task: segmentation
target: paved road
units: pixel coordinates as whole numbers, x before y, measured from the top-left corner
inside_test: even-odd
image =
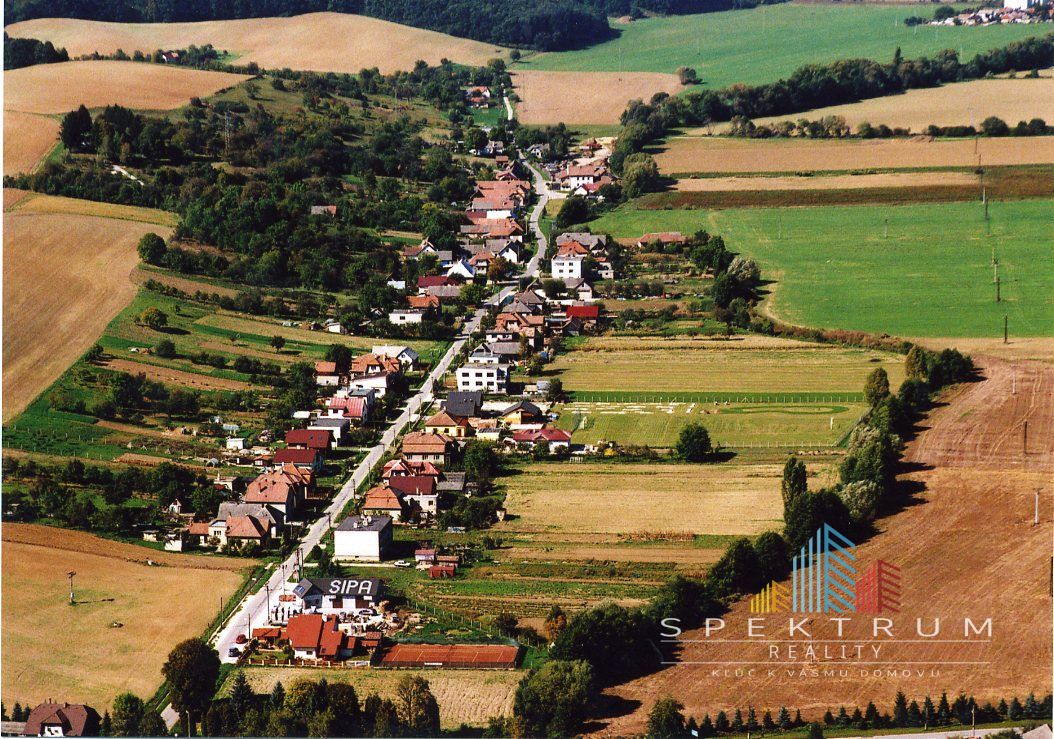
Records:
[[[407,401],[405,409],[390,425],[377,445],[371,448],[319,518],[308,527],[298,547],[272,573],[264,587],[246,597],[212,640],[223,662],[232,664],[237,660],[227,655],[239,634],[249,635],[252,629],[266,625],[270,606],[277,603],[277,595],[281,594],[288,578],[295,570],[298,554],[302,562],[338,521],[337,518],[354,496],[358,488],[392,445],[422,409],[434,400],[434,389],[466,343],[466,339],[457,339],[432,370],[419,390]],[[537,169],[527,164],[532,174],[538,201],[529,218],[529,224],[538,241],[535,254],[526,264],[522,274],[529,277],[537,277],[539,265],[547,250],[547,242],[538,224],[548,198],[547,185]],[[478,328],[487,308],[480,308],[465,324],[461,334],[468,336]],[[488,300],[488,305],[499,305],[517,290],[516,286],[508,286]],[[179,717],[169,704],[162,713],[167,725],[172,728]]]

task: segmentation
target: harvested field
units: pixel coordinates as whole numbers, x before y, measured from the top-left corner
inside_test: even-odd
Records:
[[[343,344],[349,347],[367,350],[375,344],[383,343],[380,339],[328,333],[292,327],[282,326],[280,322],[246,317],[223,311],[206,315],[197,322],[203,325],[240,333],[268,337],[281,336],[287,340],[313,344]],[[410,341],[404,344],[416,346],[422,343]]]
[[[244,75],[207,71],[156,64],[99,60],[37,65],[5,72],[4,106],[6,110],[34,113],[66,113],[81,104],[93,109],[116,103],[134,109],[157,110],[179,108],[195,96],[208,96],[250,78]],[[85,21],[72,21],[80,25]]]
[[[976,185],[979,181],[979,176],[970,172],[893,172],[856,175],[836,175],[817,177],[780,176],[764,177],[713,177],[678,179],[674,187],[677,191],[691,192],[740,191],[752,192],[763,191],[855,189],[897,187],[902,188],[915,188],[957,185]]]
[[[777,528],[782,518],[779,464],[724,464],[706,465],[590,463],[572,464],[534,464],[506,481],[506,508],[514,518],[496,527],[503,532],[601,534],[611,536],[657,531],[696,534],[727,534],[750,535]]]
[[[617,123],[629,100],[639,98],[647,100],[657,92],[677,93],[682,87],[674,74],[637,72],[633,73],[601,72],[548,72],[515,70],[513,74],[513,84],[521,100],[516,105],[517,119],[526,124],[555,124],[561,122],[572,124],[612,124]]]
[[[135,296],[136,288],[128,277],[138,261],[136,245],[142,235],[153,230],[167,237],[169,229],[131,221],[72,214],[23,212],[17,209],[4,215],[4,259],[3,418],[5,422],[19,414],[29,403],[63,373],[100,335],[109,321]],[[42,288],[50,293],[49,300],[40,300]],[[40,198],[33,198],[19,204],[22,208]],[[61,284],[62,290],[50,289]]]
[[[510,670],[413,670],[341,669],[322,670],[306,668],[274,668],[250,667],[243,670],[250,684],[257,693],[269,693],[278,681],[287,689],[296,681],[301,679],[348,683],[354,686],[361,701],[371,694],[377,694],[383,697],[395,697],[395,690],[399,680],[408,675],[420,676],[429,681],[430,687],[439,704],[441,725],[445,729],[454,729],[464,723],[474,726],[484,726],[491,716],[511,715],[514,692],[523,672]]]
[[[826,107],[794,115],[756,119],[756,123],[765,124],[783,120],[805,118],[813,120],[828,116],[842,116],[853,130],[862,122],[906,128],[915,133],[922,133],[931,124],[939,126],[979,125],[988,116],[997,116],[1012,126],[1019,122],[1038,117],[1048,121],[1054,119],[1054,85],[1048,77],[1044,79],[983,79],[945,85],[941,87],[911,90],[903,94],[870,99],[855,103]]]
[[[1032,360],[1054,363],[1054,338],[1022,338],[1011,335],[1008,341],[1004,343],[1002,337],[980,338],[945,337],[939,338],[913,338],[909,340],[931,349],[938,350],[948,347],[952,347],[969,354],[982,354],[1013,362]]]
[[[739,139],[699,136],[680,136],[671,138],[655,157],[662,173],[675,177],[683,173],[737,173],[760,172],[844,171],[872,169],[907,169],[951,167],[976,167],[979,155],[982,166],[989,166],[1054,163],[1054,137],[1029,137],[933,140],[921,136],[913,139],[857,140]]]
[[[363,68],[378,67],[383,74],[412,68],[419,58],[433,65],[445,58],[468,65],[484,65],[489,58],[507,56],[508,50],[497,46],[357,15],[326,12],[279,18],[264,18],[164,24],[114,23],[58,18],[39,19],[13,24],[7,27],[8,34],[48,40],[67,49],[72,56],[97,52],[110,54],[120,47],[130,55],[134,49],[150,53],[159,48],[180,48],[208,43],[237,55],[238,64],[255,62],[264,68],[279,68],[356,73]]]
[[[38,526],[7,523],[3,528],[3,605],[4,635],[2,692],[6,702],[36,703],[51,696],[107,709],[117,693],[129,690],[141,696],[150,696],[162,680],[160,671],[168,650],[180,640],[201,634],[217,611],[220,599],[231,596],[243,580],[243,573],[254,561],[166,553],[103,539],[84,533]],[[75,570],[76,608],[69,607],[67,571]],[[147,566],[147,558],[160,566]]]
[[[179,220],[177,214],[166,211],[143,207],[108,203],[32,192],[27,192],[23,197],[9,207],[9,211],[24,214],[64,214],[90,216],[118,220],[132,221],[174,228]]]
[[[855,549],[859,561],[884,559],[901,567],[902,609],[893,617],[898,638],[913,638],[916,617],[929,627],[935,618],[942,618],[941,639],[960,639],[965,616],[978,623],[991,616],[993,625],[991,642],[955,643],[895,643],[879,639],[880,658],[894,663],[877,671],[849,664],[849,677],[832,679],[812,671],[831,663],[821,658],[791,670],[765,670],[773,637],[751,646],[684,641],[678,664],[608,691],[636,707],[630,714],[604,720],[600,731],[620,736],[642,732],[647,712],[655,699],[669,693],[686,705],[686,714],[698,716],[752,704],[759,712],[784,705],[801,710],[806,719],[818,719],[829,706],[861,706],[872,700],[884,711],[892,706],[896,690],[903,690],[909,700],[964,690],[981,702],[1034,692],[1037,696],[1051,692],[1051,633],[1050,562],[1054,485],[1054,367],[1026,362],[1014,364],[977,356],[985,379],[953,390],[923,424],[923,431],[905,450],[910,470],[899,478],[915,499],[906,509],[876,522],[877,534]],[[725,618],[728,626],[721,638],[738,639],[746,629],[747,601],[740,601]],[[735,670],[688,662],[754,660],[764,663],[753,675],[735,676]],[[872,640],[870,619],[857,616],[845,628],[851,644]],[[832,624],[817,619],[810,631],[814,639],[836,638]],[[1040,494],[1040,525],[1032,525],[1034,494]],[[1023,449],[1023,425],[1029,423],[1029,449]],[[689,631],[682,638],[702,640],[701,632]],[[845,668],[848,662],[835,660],[834,669]],[[886,676],[886,670],[896,668],[896,680]]]
[[[125,359],[112,359],[104,363],[106,367],[113,370],[135,374],[144,373],[148,379],[165,383],[198,390],[245,390],[255,388],[250,383],[224,378],[212,377]]]
[[[4,110],[4,165],[3,172],[4,176],[31,172],[41,163],[58,141],[59,122],[51,117]]]

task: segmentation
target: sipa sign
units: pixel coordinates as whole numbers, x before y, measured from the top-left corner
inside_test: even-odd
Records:
[[[328,587],[326,589],[328,595],[335,596],[360,595],[373,595],[375,586],[376,580],[372,579],[365,579],[361,580],[351,579],[334,579],[329,581]]]

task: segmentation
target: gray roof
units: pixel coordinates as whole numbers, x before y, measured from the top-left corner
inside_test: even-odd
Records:
[[[353,595],[375,600],[381,594],[382,582],[379,578],[305,578],[293,590],[294,594],[301,598],[316,593],[327,595]]]
[[[277,525],[278,520],[274,514],[265,504],[243,503],[226,501],[221,503],[218,509],[216,520],[226,521],[228,518],[236,516],[252,516],[258,519],[267,520],[273,525]]]
[[[499,355],[507,355],[518,356],[521,352],[519,341],[499,341],[497,342],[492,342],[487,345],[489,349],[493,354]]]
[[[524,401],[519,401],[502,411],[502,417],[515,411],[519,410],[536,415],[542,415],[541,409],[537,406],[529,401],[523,400]]]
[[[350,420],[346,418],[334,417],[321,417],[309,423],[309,428],[317,427],[322,428],[341,428],[350,426]]]
[[[444,472],[443,476],[436,484],[436,492],[460,492],[464,490],[467,475],[463,472]]]
[[[445,286],[441,285],[424,288],[425,294],[433,295],[440,298],[455,298],[460,297],[461,287],[456,285],[450,286]]]
[[[444,409],[452,415],[463,417],[471,417],[477,415],[483,403],[483,391],[457,391],[449,393],[443,404]]]
[[[593,248],[602,245],[606,245],[606,236],[602,234],[594,234],[583,232],[570,232],[559,235],[555,240],[558,246],[566,242],[575,241],[589,248]]]
[[[337,526],[335,530],[342,531],[374,531],[378,532],[391,525],[392,519],[388,516],[375,516],[365,517],[354,515],[348,517]]]

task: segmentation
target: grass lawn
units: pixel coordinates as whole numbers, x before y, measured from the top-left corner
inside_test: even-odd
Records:
[[[532,56],[512,68],[576,71],[675,72],[679,66],[695,67],[704,86],[695,89],[719,88],[736,83],[759,84],[785,78],[801,65],[861,57],[890,61],[898,45],[906,58],[931,55],[943,49],[961,50],[965,58],[1025,37],[1043,35],[1050,30],[1046,25],[1004,25],[985,27],[907,27],[902,21],[911,15],[932,16],[931,6],[862,4],[846,5],[786,3],[746,10],[646,19],[614,26],[621,32],[619,38],[582,50],[546,53]]]
[[[764,277],[775,282],[767,302],[769,311],[783,320],[802,325],[859,330],[915,337],[1001,337],[1004,315],[1008,316],[1010,335],[1021,337],[1051,336],[1054,331],[1054,270],[1047,268],[1054,254],[1054,231],[1051,227],[1052,200],[993,202],[987,227],[980,203],[951,203],[893,206],[840,206],[805,208],[745,208],[714,211],[692,210],[646,211],[625,206],[589,224],[594,231],[607,231],[618,237],[634,237],[649,231],[677,230],[688,233],[703,228],[723,236],[731,249],[758,260]],[[991,260],[993,249],[999,262],[1002,302],[996,302]]]

